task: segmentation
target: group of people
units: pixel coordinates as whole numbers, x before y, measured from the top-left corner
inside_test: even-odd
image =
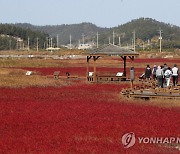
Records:
[[[166,65],[168,64],[164,64],[164,66],[158,66],[154,65],[154,66],[151,70],[151,68],[148,64],[145,71],[145,75],[144,73],[146,79],[150,80],[152,78],[158,82],[158,87],[164,88],[162,87],[166,86],[164,87],[169,87],[170,85],[170,81],[172,76],[173,82],[173,86],[177,86],[178,82],[179,70],[176,64],[174,64],[174,66],[171,70],[171,68]]]

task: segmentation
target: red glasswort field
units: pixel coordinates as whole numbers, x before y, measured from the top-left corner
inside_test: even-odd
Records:
[[[180,118],[180,108],[162,108],[144,105],[139,105],[135,102],[131,103],[126,103],[126,101],[119,98],[118,95],[119,91],[128,85],[93,84],[81,84],[65,87],[60,87],[56,88],[52,87],[42,88],[32,88],[16,89],[0,88],[0,153],[11,153],[15,154],[24,153],[179,153],[179,151],[173,148],[158,145],[146,144],[136,144],[132,147],[128,149],[124,148],[121,142],[121,139],[124,133],[133,132],[138,136],[146,136],[150,137],[157,136],[179,136]]]
[[[56,87],[48,87],[40,88],[36,87],[32,88],[21,88],[17,89],[13,88],[0,88],[0,153],[10,153],[14,154],[27,153],[93,153],[121,154],[128,153],[138,154],[143,153],[147,154],[178,153],[180,152],[172,145],[146,144],[140,144],[136,143],[133,147],[126,149],[122,146],[121,138],[125,133],[134,132],[136,136],[147,137],[180,137],[180,108],[162,108],[153,106],[147,101],[139,103],[138,100],[128,102],[120,97],[119,96],[119,92],[124,88],[128,87],[128,84],[84,84],[78,81],[78,85],[73,84],[68,86]],[[48,75],[52,75],[54,71],[60,71],[60,75],[65,76],[67,71],[72,75],[84,77],[86,73],[86,67],[66,67],[64,68],[22,68],[26,70],[36,71],[45,76]],[[152,66],[158,62],[165,64],[164,59],[136,59],[134,63],[142,63],[145,68],[135,68],[136,78],[144,72],[147,62]],[[112,68],[98,67],[96,71],[103,72],[109,71],[112,72],[124,71],[122,68]],[[168,65],[176,63],[180,63],[179,60],[167,60]],[[129,68],[127,68],[127,74],[129,74]]]

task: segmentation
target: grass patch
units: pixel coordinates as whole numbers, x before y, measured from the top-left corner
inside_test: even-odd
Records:
[[[0,70],[0,87],[9,87],[13,88],[26,87],[31,87],[38,86],[42,87],[51,86],[59,86],[67,84],[67,83],[62,80],[55,80],[53,77],[49,78],[51,77],[42,76],[35,72],[30,76],[26,76],[25,74],[26,72],[25,70],[15,69],[6,69],[4,68]]]

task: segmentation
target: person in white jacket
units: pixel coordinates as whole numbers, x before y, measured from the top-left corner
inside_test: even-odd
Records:
[[[162,66],[158,66],[156,71],[156,75],[158,83],[158,87],[164,88],[163,87],[163,75],[164,77],[163,71],[161,67]]]
[[[165,72],[164,74],[166,82],[166,87],[169,87],[170,83],[170,79],[172,74],[170,67],[168,67]]]
[[[173,84],[173,86],[177,86],[178,82],[178,78],[179,72],[178,68],[176,64],[174,64],[174,68],[173,66],[172,70]]]

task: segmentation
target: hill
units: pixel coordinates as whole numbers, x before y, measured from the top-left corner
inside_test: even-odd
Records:
[[[46,38],[48,35],[39,31],[34,31],[28,28],[29,29],[25,29],[15,26],[16,25],[4,24],[0,24],[0,50],[17,49],[18,47],[18,49],[22,48],[27,47],[28,41],[28,37],[29,39],[29,44],[30,48],[34,48],[35,45],[36,47],[37,37],[38,39],[39,46],[41,49],[44,45],[45,40],[46,42]]]
[[[59,39],[59,44],[68,44],[69,42],[69,36],[71,33],[72,39],[72,43],[77,44],[80,40],[82,43],[82,34],[84,34],[85,38],[85,42],[92,41],[94,40],[96,43],[96,35],[97,31],[100,35],[99,36],[99,44],[101,45],[110,43],[109,42],[109,37],[112,44],[112,35],[114,30],[115,36],[115,44],[119,44],[119,37],[121,37],[121,43],[124,47],[125,46],[132,43],[133,36],[132,32],[135,30],[136,34],[136,38],[137,48],[140,47],[144,46],[150,48],[158,48],[159,44],[159,31],[161,28],[162,32],[162,42],[163,48],[180,48],[180,27],[173,25],[161,22],[158,21],[150,18],[140,18],[131,21],[125,24],[120,25],[116,27],[110,28],[106,28],[98,27],[95,25],[91,23],[84,23],[67,25],[63,24],[64,25],[59,25],[49,26],[51,25],[43,26],[34,26],[30,24],[16,24],[16,26],[27,29],[37,30],[46,33],[50,35],[50,37],[56,37],[58,33]]]
[[[56,37],[58,34],[58,41],[59,45],[65,45],[69,44],[70,33],[72,37],[72,43],[77,45],[80,41],[82,44],[82,36],[83,34],[86,42],[92,41],[96,42],[96,33],[99,32],[99,45],[109,44],[109,38],[111,43],[112,43],[113,38],[112,38],[114,30],[114,36],[115,44],[119,44],[119,36],[121,39],[121,46],[131,46],[133,39],[133,31],[137,32],[136,33],[136,48],[140,50],[143,48],[150,49],[155,49],[159,48],[159,30],[163,31],[162,32],[162,47],[168,49],[180,48],[180,27],[173,25],[165,23],[149,18],[140,18],[131,21],[127,23],[111,28],[107,28],[99,27],[91,23],[85,23],[66,25],[68,24],[59,25],[55,25],[37,26],[26,23],[20,23],[8,25],[6,24],[1,24],[0,31],[0,34],[7,34],[11,33],[10,29],[13,29],[13,33],[12,36],[20,37],[27,42],[27,38],[31,36],[31,46],[35,46],[36,40],[37,37],[43,39],[39,39],[40,43],[40,47],[44,47],[45,41],[47,44],[47,37],[51,37],[55,39],[53,39],[53,45],[56,45]],[[6,49],[9,48],[9,44],[6,39],[6,45]],[[9,32],[6,32],[7,29],[9,29]],[[3,30],[1,27],[5,28]],[[11,26],[14,28],[8,27]],[[5,40],[1,41],[2,42]]]
[[[119,35],[121,38],[121,42],[124,46],[132,43],[133,35],[133,31],[135,31],[136,35],[136,40],[137,46],[141,46],[143,43],[152,45],[150,46],[153,47],[158,47],[159,37],[159,30],[163,31],[162,32],[162,38],[163,44],[162,44],[164,48],[180,48],[180,27],[174,25],[168,24],[149,18],[138,18],[140,19],[132,20],[132,21],[122,25],[120,25],[111,29],[111,30],[103,34],[99,39],[101,42],[102,43],[108,43],[108,38],[110,35],[111,39],[111,43],[112,41],[112,35],[114,30],[115,36],[115,44],[118,44],[119,42]]]
[[[85,41],[90,40],[92,41],[93,37],[95,36],[97,32],[101,34],[109,30],[108,28],[104,28],[98,27],[95,25],[91,23],[87,23],[73,24],[70,25],[66,24],[61,25],[57,25],[35,26],[30,24],[24,23],[26,24],[17,23],[19,24],[15,24],[16,26],[27,29],[37,30],[43,32],[44,32],[50,35],[50,37],[54,37],[54,38],[58,36],[59,40],[59,44],[68,44],[70,39],[70,33],[72,37],[72,43],[77,44],[79,43],[79,39],[82,43],[82,35],[84,35]]]

